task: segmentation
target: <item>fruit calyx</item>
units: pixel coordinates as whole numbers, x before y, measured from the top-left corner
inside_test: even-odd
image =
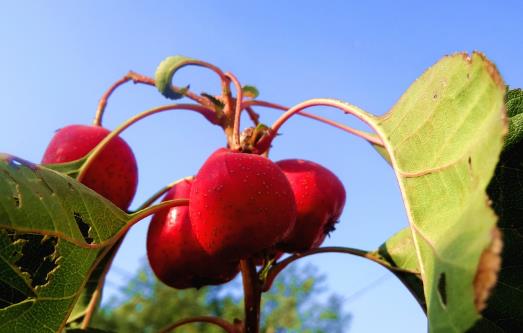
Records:
[[[240,136],[240,151],[246,153],[257,153],[259,152],[256,146],[261,139],[266,136],[270,133],[270,128],[263,124],[259,124],[255,127],[249,127],[243,130]]]

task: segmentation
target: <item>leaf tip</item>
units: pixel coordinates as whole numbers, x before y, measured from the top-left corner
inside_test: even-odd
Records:
[[[165,97],[171,99],[180,99],[184,96],[185,92],[183,87],[180,91],[175,91],[171,85],[172,79],[176,71],[181,68],[192,63],[193,59],[179,55],[174,56],[170,56],[164,59],[158,66],[155,73],[155,84],[160,93]]]
[[[496,65],[487,58],[483,53],[478,51],[474,51],[474,55],[476,55],[482,59],[485,67],[487,71],[493,80],[499,87],[503,92],[506,91],[506,85]]]

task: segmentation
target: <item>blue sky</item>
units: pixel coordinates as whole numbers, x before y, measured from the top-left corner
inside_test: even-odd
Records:
[[[316,1],[157,1],[151,2],[101,1],[63,1],[20,3],[3,1],[0,5],[0,111],[1,117],[0,150],[39,162],[48,142],[56,129],[72,123],[90,123],[100,97],[110,84],[131,69],[152,76],[158,63],[166,56],[180,54],[208,61],[236,74],[242,83],[256,85],[262,93],[259,98],[289,105],[314,97],[337,97],[375,114],[385,113],[417,77],[443,55],[459,51],[481,50],[497,65],[507,84],[523,88],[523,45],[520,22],[523,5],[518,1],[426,1],[415,4],[411,1],[332,1],[320,3]],[[338,229],[325,244],[373,249],[407,223],[398,188],[392,171],[370,147],[362,140],[310,120],[295,118],[284,126],[270,155],[274,160],[297,157],[316,161],[334,171],[347,187],[347,204]],[[209,154],[224,143],[223,134],[194,114],[174,112],[147,119],[125,132],[123,136],[134,149],[140,168],[140,180],[135,206],[159,188],[175,179],[194,174]],[[381,282],[376,287],[344,305],[354,316],[350,332],[424,332],[426,325],[424,315],[408,292],[394,277],[382,278],[387,272],[374,264],[357,258],[332,254],[312,257],[304,261],[315,264],[326,275],[329,290],[348,297],[378,278]],[[118,91],[110,101],[104,124],[112,129],[131,115],[166,102],[152,87],[128,85]],[[114,263],[117,267],[133,273],[145,255],[145,233],[148,225],[144,222],[133,228]],[[219,80],[203,69],[183,69],[174,83],[189,84],[196,91],[219,92]],[[332,109],[315,108],[316,113],[362,129],[361,124]],[[111,284],[107,294],[116,293],[115,287],[125,282],[119,273],[111,272],[108,278]],[[278,111],[260,110],[262,121],[271,124]]]

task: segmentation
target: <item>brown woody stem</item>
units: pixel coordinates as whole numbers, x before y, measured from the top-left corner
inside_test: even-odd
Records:
[[[245,313],[244,328],[244,333],[259,333],[260,315],[261,297],[262,287],[257,275],[255,263],[253,259],[245,259],[240,262],[243,283],[244,295],[244,309]]]

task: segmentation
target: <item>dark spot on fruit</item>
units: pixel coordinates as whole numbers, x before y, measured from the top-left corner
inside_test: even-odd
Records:
[[[15,203],[16,208],[20,208],[21,206],[21,201],[19,197],[17,196],[13,196],[13,199]]]
[[[74,212],[74,218],[86,243],[91,244],[93,241],[93,239],[89,234],[91,228],[84,220],[81,214],[77,212]]]
[[[336,230],[335,224],[339,223],[339,220],[332,220],[332,219],[325,225],[324,230],[324,234],[330,237],[330,233],[331,233]]]
[[[438,280],[438,293],[440,297],[442,303],[445,307],[447,304],[447,300],[446,281],[446,277],[445,273],[441,273]]]

